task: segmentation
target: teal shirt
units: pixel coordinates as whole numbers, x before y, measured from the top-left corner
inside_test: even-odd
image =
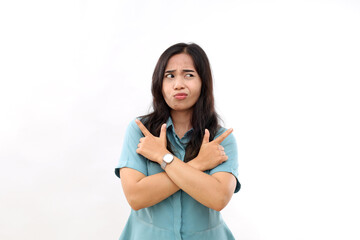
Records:
[[[150,207],[144,208],[136,211],[132,209],[126,225],[119,240],[218,240],[226,240],[235,239],[231,232],[223,220],[220,212],[209,208],[201,204],[185,192],[180,190],[162,201]],[[127,129],[122,151],[115,173],[119,177],[119,169],[125,167],[134,169],[148,176],[159,173],[164,171],[159,164],[151,161],[136,153],[136,151],[139,140],[143,135],[136,123],[132,120]],[[233,174],[236,178],[237,183],[234,193],[238,192],[241,186],[238,180],[238,158],[236,141],[232,133],[220,144],[224,147],[228,160],[214,168],[204,172],[211,175],[217,172],[228,172]],[[176,157],[183,161],[185,154],[185,148],[191,137],[193,130],[189,130],[181,140],[176,134],[170,117],[167,122],[167,138],[172,145],[172,149]],[[226,130],[222,127],[215,137],[216,138]]]

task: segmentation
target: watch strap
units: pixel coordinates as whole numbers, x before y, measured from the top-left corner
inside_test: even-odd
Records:
[[[167,163],[163,160],[161,164],[161,167],[164,171],[167,164]]]

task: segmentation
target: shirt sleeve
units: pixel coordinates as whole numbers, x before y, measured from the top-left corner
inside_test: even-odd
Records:
[[[236,180],[236,187],[234,193],[236,193],[240,190],[241,186],[241,185],[238,179],[238,155],[237,146],[235,138],[233,134],[230,134],[227,138],[222,141],[221,145],[224,147],[225,153],[228,157],[228,160],[224,162],[216,167],[210,170],[209,174],[211,175],[217,172],[227,172],[231,173],[235,176]],[[226,131],[226,129],[222,128],[220,130],[215,137],[216,138]]]
[[[144,137],[141,131],[137,125],[134,120],[130,122],[127,128],[123,144],[121,155],[117,165],[115,171],[116,176],[120,178],[120,168],[126,167],[134,169],[142,173],[147,176],[148,175],[147,168],[146,159],[142,156],[136,153],[137,146],[141,137]]]

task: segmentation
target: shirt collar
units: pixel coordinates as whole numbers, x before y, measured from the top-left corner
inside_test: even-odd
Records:
[[[171,117],[169,117],[166,123],[166,128],[168,129],[170,127],[174,128],[173,127],[173,123]]]
[[[166,124],[167,129],[171,128],[170,129],[173,131],[174,135],[175,133],[173,122],[171,118],[171,116],[170,116],[167,121]],[[191,128],[184,136],[186,139],[190,137],[188,136],[193,132],[193,128]]]

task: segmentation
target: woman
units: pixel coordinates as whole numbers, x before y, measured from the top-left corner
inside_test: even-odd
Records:
[[[233,193],[239,191],[241,185],[237,179],[238,164],[237,159],[237,146],[231,129],[226,130],[218,125],[218,117],[214,107],[213,86],[210,65],[205,52],[196,44],[179,43],[168,48],[160,57],[154,71],[152,80],[153,112],[130,123],[124,141],[122,153],[115,173],[121,180],[124,193],[132,209],[127,223],[120,238],[126,240],[170,240],[174,239],[193,240],[205,239],[210,240],[218,240],[235,239],[222,219],[220,212],[230,200]]]

